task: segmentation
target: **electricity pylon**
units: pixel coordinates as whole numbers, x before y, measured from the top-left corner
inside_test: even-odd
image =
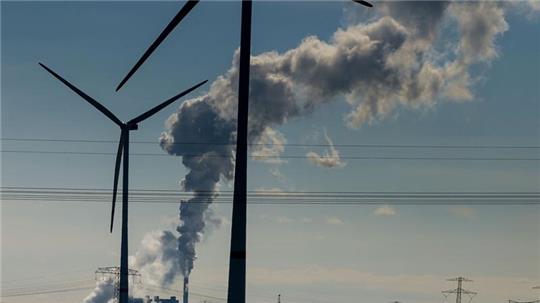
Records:
[[[100,267],[95,271],[96,279],[97,280],[107,279],[111,279],[114,285],[114,291],[113,302],[118,303],[120,295],[120,267]],[[128,277],[131,277],[132,284],[140,283],[140,279],[141,275],[137,270],[132,269],[128,269]]]
[[[465,282],[472,282],[472,280],[462,277],[459,277],[450,279],[446,280],[448,281],[453,281],[453,282],[457,281],[458,285],[456,289],[442,291],[443,295],[447,296],[451,294],[456,294],[456,303],[461,303],[462,295],[464,294],[470,296],[470,300],[469,301],[478,293],[476,292],[471,291],[464,289],[463,290],[462,283]]]

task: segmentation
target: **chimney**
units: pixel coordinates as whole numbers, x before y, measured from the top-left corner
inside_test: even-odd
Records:
[[[186,276],[184,277],[183,288],[183,303],[188,303],[189,291],[189,286],[188,288],[189,283],[189,279],[188,276]]]

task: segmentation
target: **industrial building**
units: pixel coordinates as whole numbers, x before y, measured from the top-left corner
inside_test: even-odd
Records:
[[[130,303],[179,303],[175,296],[173,296],[168,299],[164,298],[160,298],[159,296],[155,296],[152,298],[149,296],[144,297],[146,298],[132,298],[130,301]]]

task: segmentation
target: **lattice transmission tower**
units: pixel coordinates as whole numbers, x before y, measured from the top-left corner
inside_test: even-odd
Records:
[[[120,294],[120,267],[100,267],[95,271],[96,281],[109,279],[112,280],[114,287],[114,291],[113,302],[118,303]],[[128,269],[128,276],[131,284],[141,284],[141,275],[138,271],[133,269]],[[132,292],[131,294],[133,288],[130,288],[130,292],[129,297],[132,297]]]
[[[478,293],[476,292],[470,291],[463,288],[462,286],[463,282],[472,282],[472,280],[462,277],[458,277],[456,278],[448,279],[447,281],[457,282],[457,288],[455,289],[443,291],[442,292],[446,299],[450,294],[456,294],[456,303],[461,303],[462,301],[462,295],[466,295],[470,298],[468,302],[472,301],[473,297]]]

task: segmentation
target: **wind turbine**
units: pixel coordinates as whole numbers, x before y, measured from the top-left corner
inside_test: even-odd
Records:
[[[237,136],[233,202],[230,255],[227,303],[245,303],[246,271],[246,252],[247,190],[247,177],[248,115],[249,98],[251,33],[252,0],[242,0],[240,57],[238,101]],[[138,61],[128,74],[120,83],[117,90],[130,78],[172,30],[170,26],[177,17],[175,17]],[[192,7],[199,2],[190,0],[184,6],[180,12],[185,11],[186,7]],[[369,7],[374,7],[371,3],[361,0],[351,0],[354,2]]]
[[[97,109],[121,128],[120,136],[115,165],[112,203],[110,227],[110,231],[112,234],[113,226],[119,173],[123,155],[124,156],[122,182],[123,180],[122,193],[122,217],[121,240],[120,280],[120,287],[119,292],[120,294],[119,303],[128,303],[129,298],[128,267],[128,188],[129,166],[129,135],[130,131],[137,130],[139,123],[147,119],[175,101],[191,92],[207,82],[207,80],[203,81],[188,89],[169,99],[127,122],[123,122],[104,106],[63,78],[55,72],[40,62],[39,65]]]
[[[360,0],[352,0],[352,1],[360,4],[371,8],[372,7],[374,6],[370,3],[366,1]]]

